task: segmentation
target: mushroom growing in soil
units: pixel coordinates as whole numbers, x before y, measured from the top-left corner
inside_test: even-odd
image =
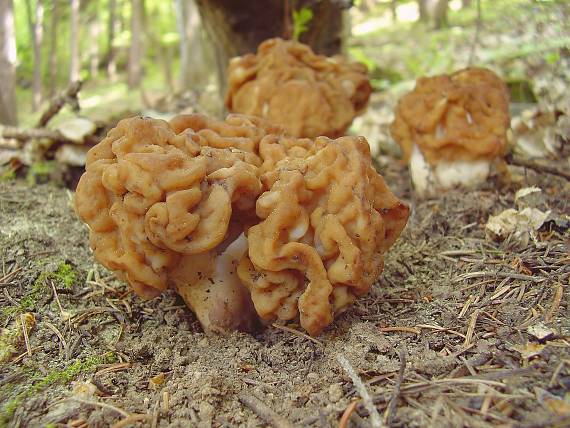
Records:
[[[363,64],[347,62],[342,56],[328,57],[314,54],[310,47],[296,41],[275,38],[267,40],[259,45],[257,54],[250,54],[232,59],[228,69],[228,90],[226,96],[226,105],[229,111],[262,117],[285,128],[288,134],[299,137],[313,137],[322,136],[337,137],[344,134],[354,118],[364,110],[368,102],[371,90],[366,68]]]
[[[196,314],[205,331],[225,332],[237,329],[252,330],[259,320],[300,318],[301,325],[311,334],[317,335],[359,296],[367,292],[382,270],[383,253],[392,245],[406,223],[409,209],[388,190],[382,178],[373,168],[367,141],[357,137],[302,139],[286,136],[281,129],[253,117],[231,115],[223,122],[200,115],[177,116],[170,123],[145,117],[122,120],[106,138],[88,153],[86,171],[78,184],[75,202],[77,213],[90,227],[90,243],[97,260],[129,283],[137,294],[145,298],[153,298],[168,288],[174,288]]]
[[[416,192],[421,196],[432,196],[441,191],[454,188],[474,188],[486,181],[494,165],[500,165],[506,152],[507,132],[509,125],[509,100],[508,89],[504,82],[490,70],[482,68],[468,68],[452,74],[418,79],[415,89],[400,99],[396,111],[395,119],[391,126],[391,133],[402,149],[405,161],[409,163],[411,177]]]

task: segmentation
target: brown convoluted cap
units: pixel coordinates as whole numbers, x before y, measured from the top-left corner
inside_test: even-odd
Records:
[[[408,208],[389,191],[382,178],[372,167],[368,143],[362,137],[343,137],[336,140],[320,137],[314,141],[285,138],[281,140],[266,138],[261,142],[260,151],[265,172],[261,178],[266,191],[257,199],[256,212],[261,221],[248,230],[249,252],[238,267],[238,275],[250,291],[257,313],[265,320],[277,318],[286,320],[294,318],[299,314],[302,327],[312,335],[317,335],[354,301],[356,297],[366,293],[383,269],[383,253],[393,244],[405,225],[408,217]]]
[[[137,294],[149,299],[169,287],[175,288],[196,314],[206,331],[226,331],[238,328],[249,329],[258,318],[289,320],[300,316],[301,325],[312,335],[318,334],[359,296],[367,292],[383,269],[383,255],[394,242],[407,222],[408,208],[389,191],[381,176],[373,169],[367,140],[360,137],[301,139],[284,135],[281,129],[256,118],[231,114],[224,122],[197,115],[177,116],[170,122],[138,117],[121,121],[103,141],[89,151],[86,168],[77,188],[75,204],[79,216],[90,226],[90,242],[97,260],[129,283]]]
[[[287,41],[276,38],[267,40],[260,45],[256,54],[250,54],[232,59],[228,69],[228,90],[226,96],[226,105],[229,111],[262,117],[284,127],[290,135],[298,137],[314,137],[322,135],[333,137],[342,135],[355,117],[362,112],[367,105],[371,90],[366,68],[363,64],[349,62],[339,56],[329,58],[313,53],[310,47],[295,41]]]
[[[509,127],[509,100],[508,89],[504,82],[492,71],[482,68],[468,68],[452,74],[418,79],[415,89],[400,99],[396,111],[395,119],[391,126],[392,135],[402,148],[406,162],[410,159],[414,145],[418,146],[428,163],[433,165],[439,161],[476,160],[491,160],[504,155],[506,150],[506,133]]]
[[[209,140],[190,128],[178,134],[166,121],[137,117],[123,120],[112,130],[104,140],[90,150],[87,157],[86,170],[77,187],[75,206],[79,215],[90,227],[90,242],[98,261],[128,281],[138,295],[149,298],[157,295],[168,287],[168,271],[174,267],[182,255],[190,255],[206,252],[214,248],[224,240],[229,226],[233,206],[245,210],[253,208],[261,187],[257,174],[257,156],[235,149],[218,149],[209,145]],[[216,141],[222,137],[216,133]]]

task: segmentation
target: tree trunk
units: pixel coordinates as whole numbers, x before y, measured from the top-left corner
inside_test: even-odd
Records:
[[[427,9],[427,0],[418,0],[419,21],[424,22],[425,22],[429,21],[429,17]]]
[[[440,29],[448,26],[447,12],[448,10],[448,0],[438,0],[435,10],[434,16],[435,26],[436,29]]]
[[[12,0],[1,0],[0,3],[0,124],[16,126],[17,122],[16,85],[16,44],[15,27]]]
[[[32,103],[32,111],[36,111],[39,109],[42,99],[42,75],[41,46],[43,35],[43,7],[42,0],[37,0],[35,6],[35,14],[30,0],[25,0],[29,31],[32,42],[34,62],[33,76]]]
[[[71,23],[70,46],[70,83],[79,80],[80,76],[79,42],[79,14],[80,0],[71,0],[71,12],[70,19]]]
[[[118,22],[116,14],[116,0],[109,0],[109,14],[108,29],[107,52],[107,74],[111,82],[115,82],[117,78],[116,69],[116,50],[114,46],[114,41],[117,23]]]
[[[397,0],[391,0],[390,5],[390,7],[392,19],[393,22],[397,22]]]
[[[222,90],[225,86],[225,76],[229,58],[255,51],[258,45],[264,40],[274,37],[282,37],[288,33],[287,23],[291,21],[289,16],[285,18],[286,0],[251,0],[242,2],[230,0],[196,0],[200,14],[203,26],[213,46],[219,79]],[[329,0],[298,0],[291,1],[290,10],[297,10],[303,7],[310,7],[313,12],[313,18],[309,26],[309,30],[301,36],[301,41],[308,44],[318,53],[328,55],[336,54],[341,50],[342,40],[342,11],[344,2]]]
[[[90,74],[91,77],[95,77],[98,75],[99,63],[99,48],[98,41],[100,29],[98,18],[98,13],[96,12],[92,18],[89,23],[89,33],[91,41],[89,45],[89,52]]]
[[[471,0],[462,0],[462,8],[469,8],[471,5]]]
[[[206,84],[208,79],[207,62],[204,51],[204,41],[201,32],[200,17],[194,0],[176,0],[176,13],[178,29],[180,37],[180,89],[183,90],[199,86]]]
[[[50,49],[49,72],[50,81],[49,85],[50,87],[50,97],[54,96],[57,90],[58,70],[58,32],[59,10],[59,5],[58,7],[59,0],[52,0],[51,22]]]
[[[132,9],[131,14],[131,40],[129,52],[128,75],[128,84],[130,88],[135,88],[140,86],[142,75],[142,68],[143,46],[142,36],[143,18],[143,4],[142,0],[131,0]]]

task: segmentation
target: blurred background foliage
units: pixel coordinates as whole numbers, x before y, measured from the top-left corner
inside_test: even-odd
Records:
[[[33,20],[39,27],[35,31],[41,35],[39,68],[41,77],[43,108],[49,95],[65,89],[70,80],[71,40],[77,38],[79,45],[80,78],[86,82],[81,94],[82,113],[98,119],[146,109],[173,110],[172,102],[161,102],[166,99],[181,98],[177,105],[194,102],[196,98],[182,95],[198,91],[198,101],[206,103],[206,110],[216,111],[221,101],[216,89],[215,64],[208,54],[192,57],[193,46],[189,47],[191,67],[197,67],[200,61],[203,76],[194,83],[181,78],[180,46],[182,37],[189,31],[202,34],[199,20],[192,24],[195,28],[182,30],[177,19],[182,4],[192,0],[142,0],[142,41],[144,48],[140,59],[142,72],[140,87],[128,89],[127,80],[134,0],[80,0],[78,34],[72,35],[70,0],[14,0],[17,53],[17,97],[19,124],[25,127],[35,123],[42,108],[33,111],[32,106],[35,59],[34,54]],[[516,99],[533,102],[536,90],[533,73],[542,67],[555,67],[563,55],[567,57],[570,44],[568,2],[563,0],[495,0],[449,1],[445,19],[440,21],[420,16],[419,1],[357,0],[346,13],[351,30],[344,45],[346,53],[369,66],[375,90],[409,89],[417,77],[447,72],[472,64],[488,66],[499,72],[509,83]],[[110,72],[111,49],[117,73]],[[307,17],[307,10],[293,11],[292,15]],[[316,25],[309,18],[301,26]],[[39,19],[38,8],[44,9]]]

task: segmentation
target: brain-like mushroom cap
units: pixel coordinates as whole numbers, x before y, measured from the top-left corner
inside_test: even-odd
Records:
[[[373,168],[366,139],[356,137],[300,139],[283,135],[281,129],[256,118],[234,115],[221,122],[199,115],[178,116],[170,122],[145,118],[134,118],[121,121],[103,141],[89,151],[85,174],[81,177],[76,194],[76,211],[90,227],[90,242],[97,260],[129,282],[137,294],[150,299],[168,287],[176,288],[196,314],[206,330],[224,331],[249,325],[254,316],[252,301],[259,316],[267,320],[276,318],[287,320],[300,316],[301,325],[312,335],[318,334],[357,297],[367,292],[383,269],[383,254],[395,241],[407,221],[408,208],[389,191],[382,178]]]
[[[251,211],[261,190],[261,184],[257,176],[258,157],[252,153],[229,147],[253,147],[261,138],[243,137],[246,133],[261,132],[261,128],[253,126],[248,118],[230,118],[230,124],[210,123],[217,131],[205,132],[196,125],[196,131],[189,126],[183,128],[179,126],[184,120],[188,124],[198,124],[206,120],[201,115],[178,117],[172,125],[164,121],[138,117],[121,121],[106,138],[90,150],[87,157],[86,170],[77,187],[75,203],[78,214],[90,227],[90,242],[97,260],[129,282],[137,294],[150,299],[168,287],[168,274],[183,256],[206,253],[224,241],[230,225],[232,210]]]
[[[238,275],[250,291],[257,313],[264,319],[293,319],[299,314],[302,327],[312,335],[318,334],[341,312],[359,296],[368,291],[383,269],[383,253],[393,244],[405,225],[408,217],[408,208],[389,191],[383,179],[373,168],[368,144],[364,138],[343,137],[333,141],[323,136],[313,140],[268,136],[260,143],[260,156],[264,162],[262,180],[265,191],[257,200],[256,212],[261,221],[248,230],[249,253],[238,266]]]
[[[468,68],[452,74],[418,79],[415,89],[400,99],[396,111],[396,116],[391,128],[392,135],[402,148],[405,160],[409,160],[412,154],[414,145],[418,146],[428,163],[434,164],[441,160],[450,161],[492,160],[505,154],[506,146],[506,135],[509,125],[509,102],[508,89],[502,80],[492,71],[482,68]]]
[[[226,105],[230,111],[267,118],[273,123],[283,126],[290,135],[301,137],[315,137],[321,135],[334,137],[342,135],[356,115],[360,114],[367,104],[371,89],[364,65],[357,63],[349,63],[341,57],[328,58],[324,56],[314,54],[309,47],[295,41],[286,41],[277,38],[265,41],[259,47],[256,55],[250,54],[232,59],[228,69],[228,91],[226,97]]]

